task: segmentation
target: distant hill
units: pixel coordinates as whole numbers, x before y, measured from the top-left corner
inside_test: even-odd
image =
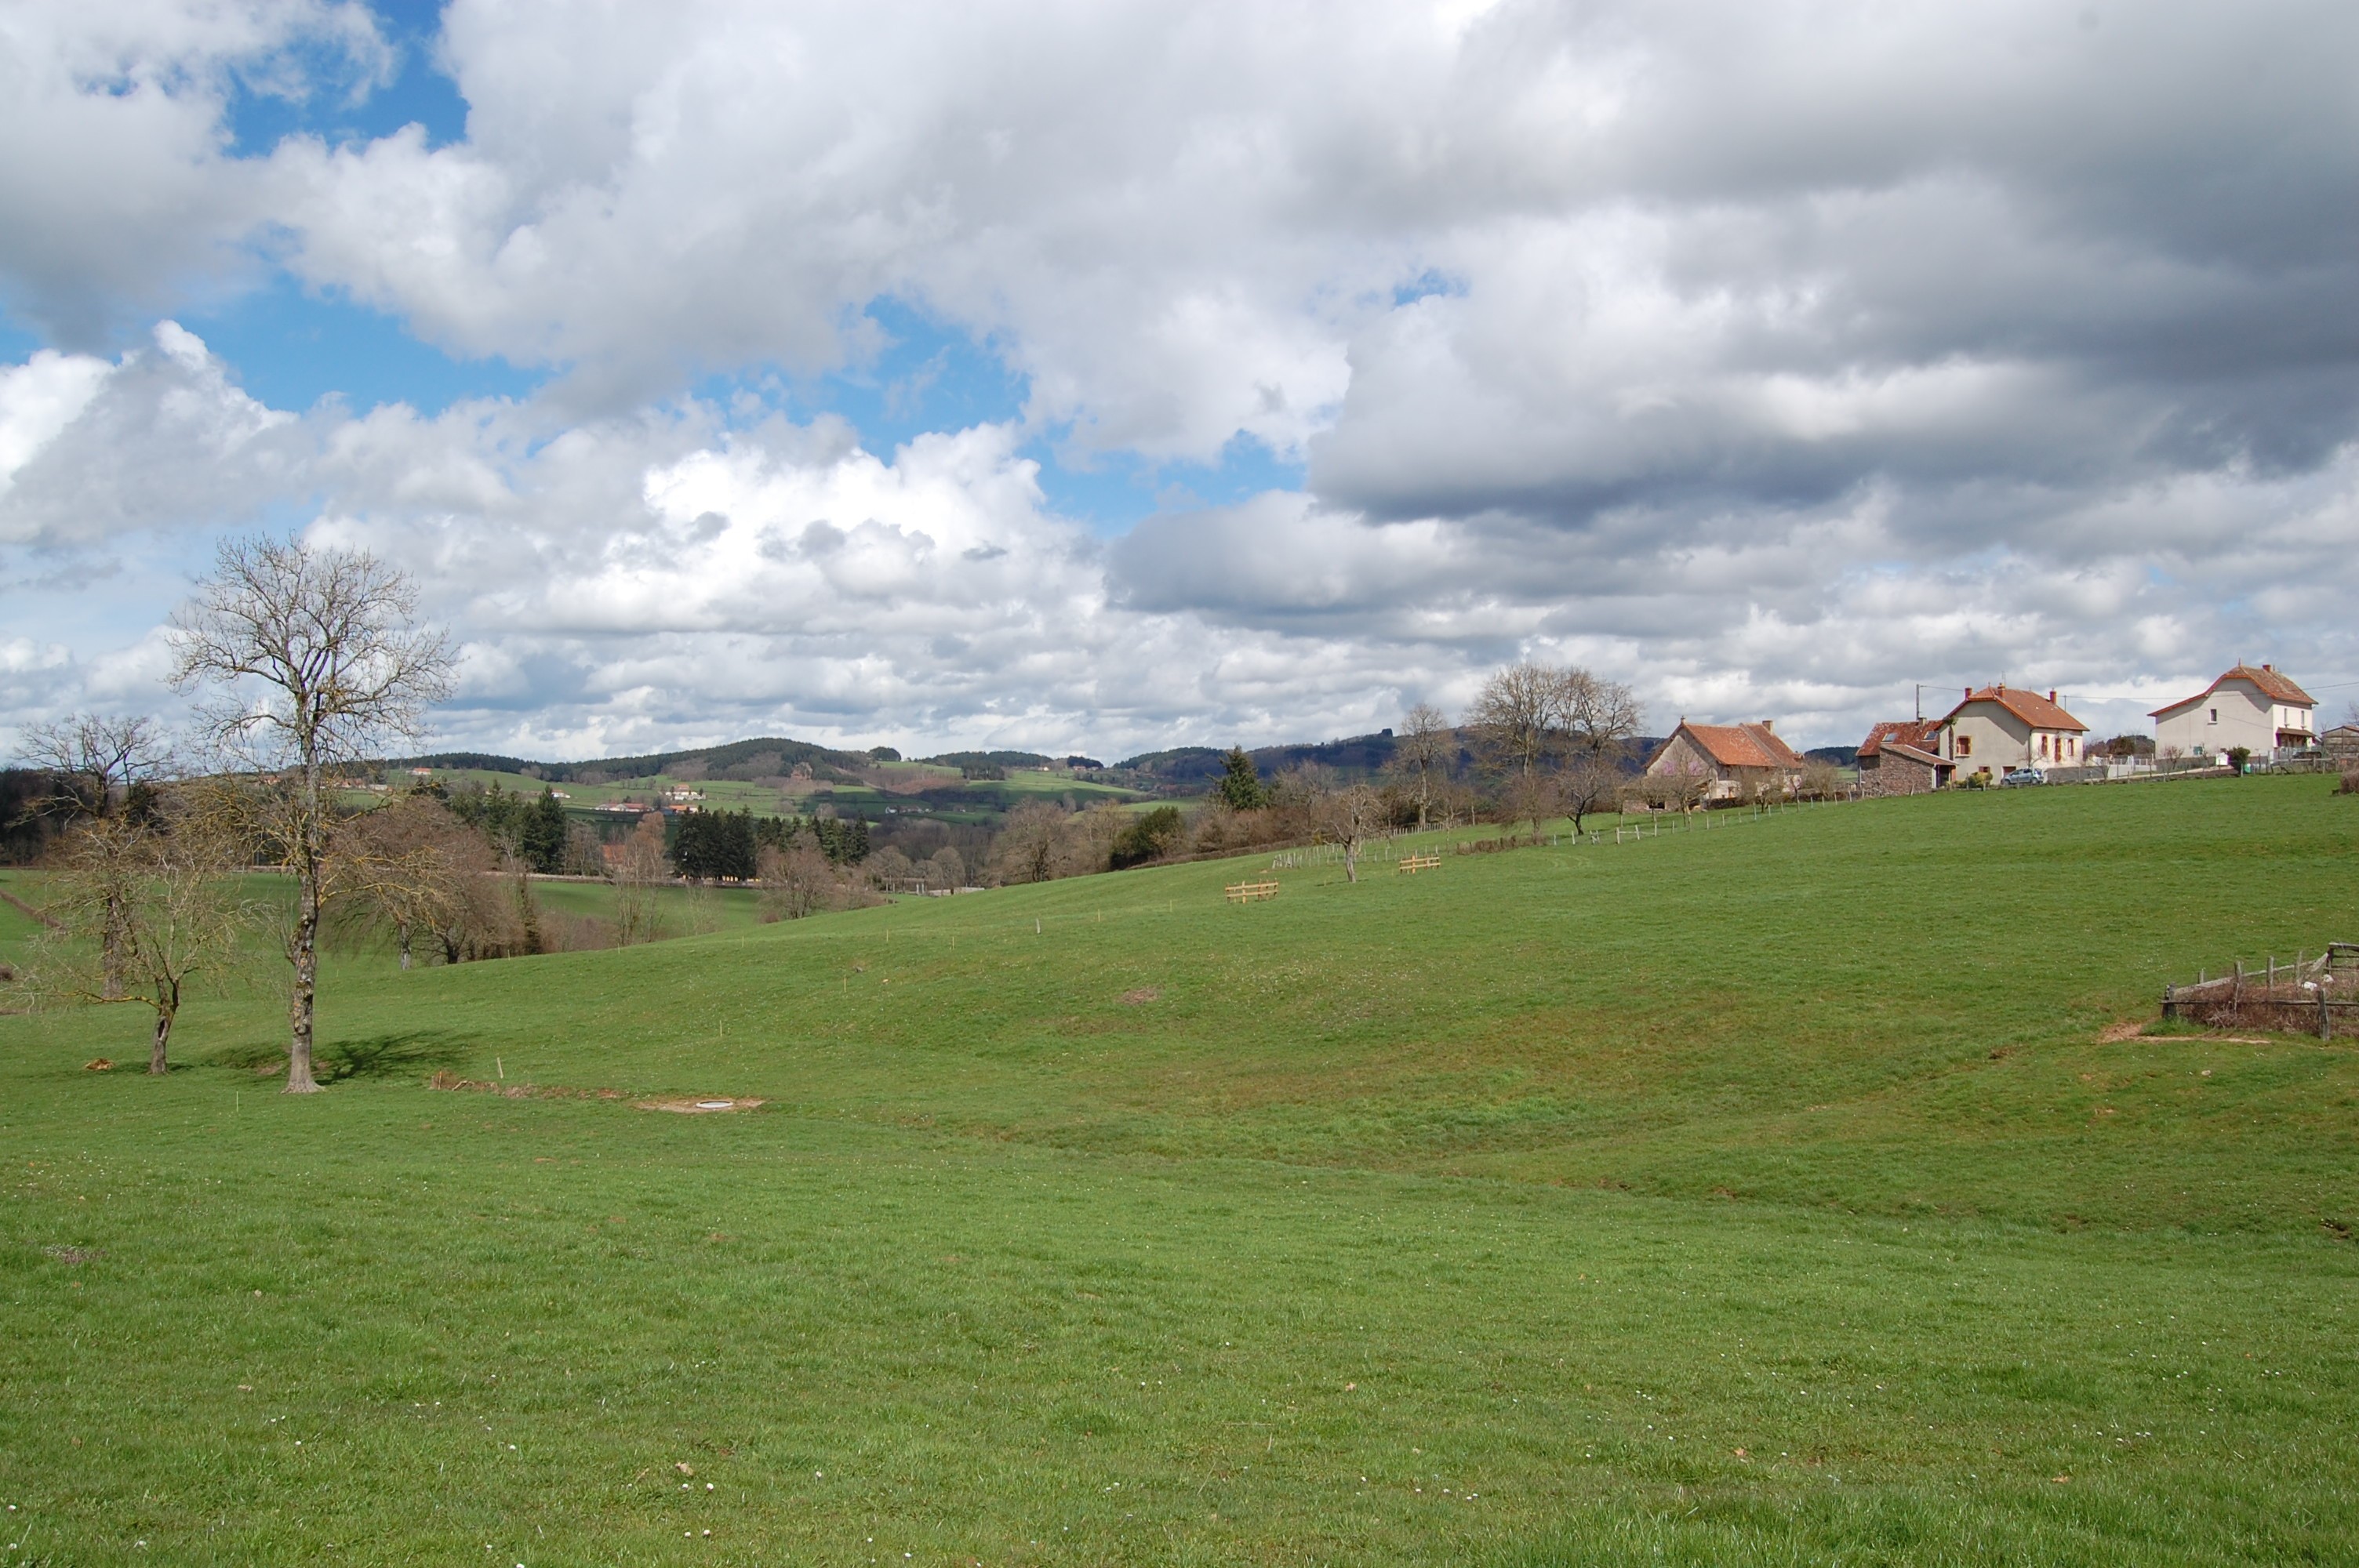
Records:
[[[753,779],[788,772],[807,763],[818,780],[856,784],[874,764],[871,754],[781,738],[755,738],[721,745],[624,757],[554,762],[477,752],[450,752],[387,760],[386,766],[484,770],[518,774],[551,782],[608,783],[655,776]],[[1280,743],[1247,751],[1264,780],[1307,763],[1349,779],[1374,779],[1395,758],[1398,741],[1390,729],[1320,743]],[[1225,748],[1189,746],[1142,753],[1115,762],[1097,775],[1104,783],[1162,795],[1200,795],[1223,774]],[[958,768],[971,779],[998,777],[1007,769],[1052,769],[1070,760],[1025,750],[956,751],[919,759],[929,765]],[[1623,766],[1635,772],[1661,742],[1643,736],[1625,743]],[[1854,760],[1850,748],[1833,747],[1807,752],[1848,765]],[[1462,743],[1458,762],[1464,766],[1473,760]]]
[[[1376,733],[1321,743],[1297,743],[1266,746],[1247,751],[1259,776],[1267,779],[1307,762],[1352,778],[1374,777],[1393,758],[1396,742],[1392,730],[1386,730]],[[1196,746],[1145,753],[1117,762],[1109,772],[1111,780],[1169,794],[1197,794],[1223,774],[1225,749]]]
[[[920,759],[924,763],[969,770],[991,768],[1048,769],[1056,765],[1057,760],[1047,755],[1026,751],[967,751],[950,752]]]
[[[454,752],[388,760],[387,765],[482,770],[518,773],[552,782],[599,782],[647,777],[661,773],[680,776],[682,768],[701,766],[706,777],[727,777],[734,769],[749,777],[785,773],[799,763],[810,765],[816,777],[840,776],[842,782],[853,782],[873,761],[865,752],[842,751],[783,738],[756,738],[716,746],[624,757],[561,762],[544,762],[491,753]]]

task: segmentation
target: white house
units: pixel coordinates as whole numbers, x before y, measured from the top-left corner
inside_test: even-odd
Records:
[[[2215,679],[2204,691],[2153,711],[2158,753],[2164,755],[2217,755],[2239,747],[2262,755],[2282,747],[2307,747],[2315,743],[2315,701],[2298,685],[2266,663],[2258,667],[2240,664]]]
[[[2000,776],[2012,768],[2082,766],[2084,725],[2059,705],[2052,690],[2043,698],[2038,693],[2000,685],[1966,691],[1961,703],[1940,722],[1939,755],[1954,764],[1959,780],[1980,772]]]

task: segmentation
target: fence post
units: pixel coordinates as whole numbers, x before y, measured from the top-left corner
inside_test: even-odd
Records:
[[[2166,1020],[2177,1018],[2177,1005],[2175,996],[2175,983],[2167,983],[2162,1006],[2162,1017]]]
[[[2318,992],[2319,1038],[2322,1041],[2329,1041],[2332,1038],[2331,1014],[2326,990],[2322,985]]]

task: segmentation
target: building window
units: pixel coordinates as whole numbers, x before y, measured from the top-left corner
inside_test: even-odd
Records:
[[[1958,757],[1966,757],[1972,755],[1972,741],[1970,736],[1961,734],[1955,737],[1953,754]]]
[[[2218,721],[2218,711],[2215,708],[2209,710],[2209,722],[2215,725]]]

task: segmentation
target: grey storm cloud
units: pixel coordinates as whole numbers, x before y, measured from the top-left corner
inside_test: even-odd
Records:
[[[470,692],[448,720],[471,739],[583,750],[777,721],[841,733],[1089,745],[1375,728],[1415,698],[1462,701],[1488,662],[1526,653],[1591,662],[1638,685],[1659,716],[1785,714],[1799,732],[1840,739],[1888,710],[1907,682],[2012,677],[2071,687],[2113,725],[2234,657],[2267,652],[2313,680],[2359,679],[2359,638],[2343,609],[2359,585],[2359,12],[2321,0],[2207,4],[1397,4],[796,8],[731,0],[586,13],[562,0],[452,0],[439,49],[470,108],[465,136],[433,147],[419,131],[230,154],[221,114],[237,82],[287,94],[366,92],[387,58],[364,10],[309,1],[121,7],[93,4],[1,18],[0,292],[66,348],[273,272],[386,311],[446,350],[549,367],[553,383],[521,404],[276,414],[190,343],[0,368],[0,546],[104,552],[135,530],[209,528],[279,507],[412,563],[471,644]],[[877,347],[866,305],[891,295],[989,348],[1028,389],[1020,417],[871,453],[841,420],[745,422],[683,392],[705,373],[856,366]],[[1110,543],[1049,508],[1022,446],[1209,462],[1243,436],[1304,467],[1300,488],[1148,520]]]

